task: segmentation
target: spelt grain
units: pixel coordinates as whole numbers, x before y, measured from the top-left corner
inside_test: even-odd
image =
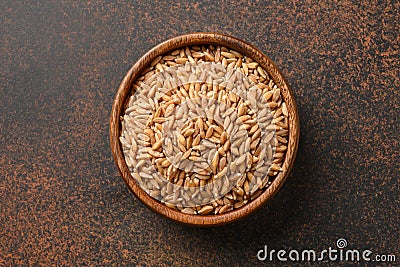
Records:
[[[280,171],[287,151],[289,114],[280,89],[258,63],[236,51],[218,46],[198,46],[179,49],[154,59],[132,86],[132,90],[135,94],[130,97],[125,105],[125,115],[121,117],[122,130],[120,140],[127,165],[134,178],[148,194],[171,208],[179,210],[184,213],[204,215],[212,213],[221,214],[241,207],[258,197]],[[231,189],[229,177],[236,173],[245,174],[235,179],[236,189]],[[151,165],[159,173],[153,175]],[[219,200],[211,202],[217,196],[222,196]],[[269,175],[264,179],[260,179],[265,173]],[[200,67],[199,63],[209,63]]]

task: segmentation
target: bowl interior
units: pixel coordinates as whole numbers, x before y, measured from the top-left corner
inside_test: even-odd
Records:
[[[187,224],[201,226],[206,226],[219,225],[234,221],[249,214],[274,195],[283,184],[293,166],[298,147],[299,135],[299,121],[296,104],[291,90],[286,80],[282,74],[272,61],[265,55],[253,46],[239,39],[227,35],[212,33],[195,33],[172,38],[158,45],[149,51],[142,57],[137,62],[128,72],[124,78],[119,88],[113,103],[110,121],[110,143],[114,159],[121,175],[132,192],[144,203],[156,212],[175,221]],[[289,132],[286,156],[282,166],[283,171],[278,174],[269,187],[257,198],[238,209],[223,214],[211,215],[189,215],[173,209],[159,202],[150,196],[142,189],[131,175],[127,165],[125,161],[119,139],[121,132],[120,116],[124,113],[124,104],[129,95],[134,82],[148,65],[157,57],[173,50],[188,46],[201,45],[203,44],[210,44],[224,46],[228,48],[233,49],[251,58],[267,71],[269,75],[281,90],[281,94],[287,106],[289,121]]]

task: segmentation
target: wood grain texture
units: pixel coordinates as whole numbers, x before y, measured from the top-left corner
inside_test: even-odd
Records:
[[[275,195],[282,186],[290,172],[293,166],[297,152],[300,133],[300,126],[296,103],[289,85],[283,75],[269,57],[250,44],[231,36],[217,33],[194,33],[176,37],[168,40],[154,47],[143,56],[137,62],[128,72],[120,85],[113,103],[110,121],[110,143],[113,156],[121,175],[125,182],[134,194],[144,203],[156,212],[173,220],[182,223],[198,226],[212,226],[224,224],[235,221],[248,215],[253,212],[270,198]],[[283,171],[279,173],[272,183],[259,197],[240,208],[224,214],[202,216],[185,214],[179,211],[169,208],[163,204],[154,199],[142,190],[131,175],[125,161],[119,140],[121,129],[120,117],[123,113],[124,104],[131,91],[133,83],[140,74],[156,57],[181,47],[197,45],[211,44],[224,46],[236,50],[258,62],[268,73],[281,90],[281,93],[287,106],[289,117],[289,142],[285,160],[282,166]]]

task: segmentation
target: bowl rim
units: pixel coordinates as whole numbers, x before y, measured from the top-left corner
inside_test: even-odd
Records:
[[[171,38],[159,44],[152,48],[147,52],[132,66],[124,77],[119,87],[113,102],[110,118],[110,144],[114,160],[121,176],[132,193],[142,202],[155,212],[174,221],[195,226],[213,226],[226,224],[235,221],[248,215],[256,210],[277,193],[284,183],[293,167],[298,148],[300,133],[300,126],[297,106],[291,89],[285,77],[272,60],[258,49],[252,45],[244,41],[230,35],[212,32],[199,32],[186,34]],[[176,49],[188,46],[200,45],[202,44],[211,44],[224,46],[236,50],[258,62],[260,66],[264,68],[282,91],[282,95],[289,111],[289,141],[287,147],[286,155],[282,167],[283,171],[278,174],[270,185],[255,199],[249,202],[240,208],[223,214],[211,215],[194,215],[186,214],[168,207],[162,203],[153,198],[144,191],[131,175],[128,168],[124,157],[119,139],[121,130],[120,116],[123,114],[125,101],[130,94],[131,89],[134,82],[142,72],[156,57]]]

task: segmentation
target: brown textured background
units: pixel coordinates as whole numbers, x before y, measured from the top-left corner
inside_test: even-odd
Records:
[[[399,29],[400,5],[398,1],[353,1],[240,1],[236,2],[192,1],[116,1],[109,3],[94,1],[11,1],[1,0],[0,16],[0,266],[30,265],[87,266],[113,265],[118,266],[245,266],[265,264],[257,261],[256,252],[266,244],[272,249],[310,249],[321,250],[335,245],[337,238],[347,238],[348,248],[369,249],[376,253],[397,254],[397,265],[400,260],[400,203],[399,196],[400,128]],[[118,86],[130,66],[151,47],[170,37],[196,31],[216,31],[233,35],[252,43],[272,58],[287,77],[297,99],[301,122],[301,142],[294,170],[283,188],[273,200],[245,220],[224,227],[201,229],[179,225],[158,216],[133,197],[117,172],[109,147],[108,132],[111,105]]]

